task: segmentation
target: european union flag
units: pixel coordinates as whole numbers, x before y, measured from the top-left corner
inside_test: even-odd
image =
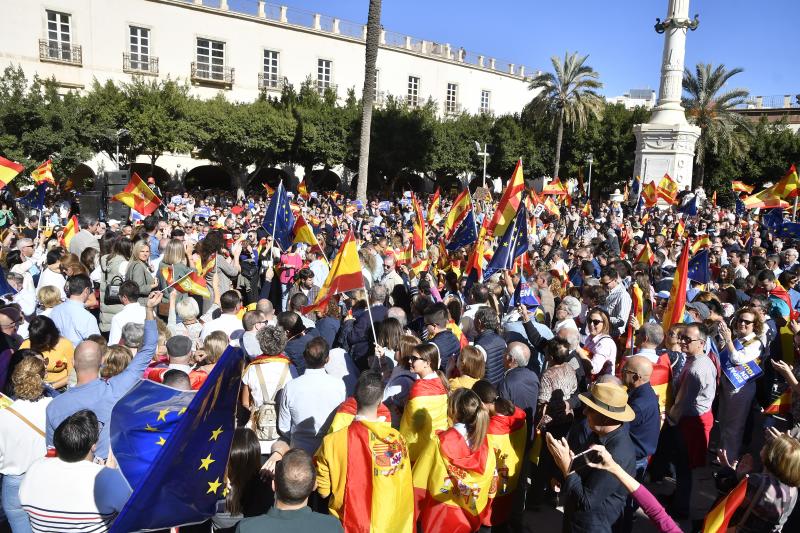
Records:
[[[273,196],[267,209],[262,226],[275,240],[283,250],[289,249],[292,244],[292,231],[295,221],[294,217],[290,208],[286,192],[282,182],[280,182],[275,194]]]
[[[529,309],[533,309],[539,306],[540,302],[536,296],[534,291],[524,279],[524,277],[519,281],[511,298],[509,301],[507,311],[511,308],[518,305],[524,305]]]
[[[762,220],[764,225],[768,228],[772,230],[776,230],[780,228],[784,221],[783,212],[782,208],[773,208],[763,215]]]
[[[686,215],[687,216],[697,216],[698,203],[698,199],[696,195],[692,195],[691,198],[678,208],[677,211]]]
[[[688,272],[687,277],[696,282],[702,284],[707,284],[710,280],[708,248],[700,251],[688,261]]]
[[[746,209],[744,204],[742,200],[738,198],[736,198],[735,205],[736,216],[744,216],[746,212]]]
[[[635,176],[633,180],[630,193],[630,198],[637,198],[637,204],[640,198],[641,190],[641,180],[639,176]]]
[[[115,533],[168,528],[202,521],[214,514],[217,500],[222,497],[225,486],[225,472],[233,436],[235,411],[238,400],[242,357],[238,348],[229,347],[219,360],[203,385],[197,393],[185,393],[162,386],[154,388],[144,381],[136,385],[113,407],[111,419],[111,434],[112,448],[124,475],[133,489],[132,495],[114,522],[110,531]]]
[[[524,206],[520,206],[515,221],[504,233],[492,258],[486,268],[484,274],[484,279],[486,279],[496,272],[502,270],[512,270],[515,259],[525,253],[528,249],[527,212]]]
[[[800,223],[788,222],[783,222],[777,227],[772,228],[776,236],[783,238],[800,239]]]
[[[43,183],[32,190],[25,196],[17,200],[19,204],[23,205],[36,210],[41,211],[44,206],[47,183]]]
[[[445,248],[449,251],[454,251],[460,248],[471,244],[477,241],[478,235],[477,235],[475,218],[471,209],[461,223],[461,224],[453,235],[451,241],[446,244]]]
[[[342,215],[343,213],[342,209],[338,206],[332,198],[328,198],[328,203],[331,208],[331,211],[333,215],[337,217]]]

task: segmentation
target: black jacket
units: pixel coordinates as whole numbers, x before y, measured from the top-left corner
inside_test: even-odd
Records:
[[[505,341],[498,334],[493,331],[484,331],[475,338],[475,345],[480,347],[486,352],[486,361],[484,378],[490,382],[496,387],[502,381],[505,370],[504,363],[504,354],[507,346]]]
[[[429,341],[437,346],[440,360],[439,369],[445,372],[451,358],[459,356],[461,347],[459,341],[450,330],[445,330],[437,334]]]

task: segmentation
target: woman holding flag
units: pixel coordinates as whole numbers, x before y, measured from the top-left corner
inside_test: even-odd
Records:
[[[413,467],[413,478],[418,522],[425,533],[465,533],[477,531],[486,515],[490,498],[494,496],[497,490],[496,458],[488,443],[489,412],[475,392],[469,389],[458,389],[452,395],[448,403],[448,415],[453,423],[452,427],[436,434]]]

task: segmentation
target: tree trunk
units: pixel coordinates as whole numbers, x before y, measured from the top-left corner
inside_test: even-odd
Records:
[[[559,123],[557,133],[555,152],[554,165],[554,170],[552,178],[555,179],[559,177],[560,163],[560,154],[563,137],[564,121],[564,112],[563,107],[559,113]]]
[[[245,198],[244,188],[249,176],[246,167],[242,167],[230,172],[232,179],[233,183],[232,184],[236,192],[236,196],[237,200]]]
[[[376,63],[380,41],[381,27],[380,21],[381,11],[381,0],[370,0],[368,14],[365,53],[365,73],[362,98],[362,115],[359,160],[357,190],[357,198],[366,204],[367,198],[367,188],[371,127],[376,88]]]
[[[693,175],[692,184],[692,191],[702,187],[704,182],[704,173],[705,167],[704,162],[702,158],[698,158],[696,161],[696,171]]]

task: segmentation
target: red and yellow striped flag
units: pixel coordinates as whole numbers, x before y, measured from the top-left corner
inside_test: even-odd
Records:
[[[664,313],[662,327],[666,334],[672,325],[683,322],[686,302],[686,295],[688,275],[688,264],[690,247],[689,242],[685,243],[675,271],[668,305]]]
[[[206,298],[210,298],[211,294],[204,277],[200,276],[197,272],[191,271],[186,274],[178,280],[174,280],[174,275],[173,268],[165,265],[161,269],[161,273],[167,285],[172,287],[179,292],[186,294],[192,294]]]
[[[351,228],[346,236],[331,264],[329,273],[314,302],[302,310],[303,314],[325,309],[331,297],[352,290],[364,288],[364,281],[355,238]]]
[[[467,338],[458,324],[452,319],[450,319],[445,327],[450,330],[459,341],[460,346],[463,347],[469,344],[469,342]]]
[[[511,225],[522,202],[522,197],[524,190],[524,181],[521,158],[517,163],[517,164],[510,180],[487,227],[488,234],[498,237],[503,235],[508,227]]]
[[[592,214],[592,209],[591,204],[588,200],[585,205],[582,209],[580,214],[584,217],[590,217]]]
[[[253,302],[245,306],[242,306],[236,315],[239,320],[242,320],[244,316],[247,312],[256,310],[257,306],[257,302]]]
[[[691,249],[691,254],[693,255],[697,253],[701,250],[706,248],[710,248],[711,244],[711,240],[706,234],[699,236],[697,240],[692,244]]]
[[[307,187],[305,183],[305,179],[303,179],[298,185],[298,195],[302,198],[307,201],[310,197],[310,194]]]
[[[302,215],[298,215],[295,220],[295,224],[292,231],[293,235],[293,243],[304,243],[308,244],[312,247],[321,247],[311,227]]]
[[[427,246],[425,234],[425,219],[419,202],[416,195],[412,195],[412,204],[415,217],[413,224],[413,237],[412,239],[414,251],[426,250]]]
[[[645,241],[645,245],[636,258],[634,263],[644,263],[652,266],[655,260],[655,256],[651,247],[648,241]]]
[[[772,191],[774,195],[784,199],[789,199],[797,197],[800,192],[800,179],[794,165],[791,166],[787,174],[776,184],[768,190]]]
[[[773,192],[772,188],[763,190],[744,199],[743,204],[746,209],[765,208],[786,208],[790,206],[789,202],[784,200]]]
[[[732,190],[738,192],[744,192],[748,194],[752,193],[754,189],[754,186],[746,184],[740,181],[732,181]]]
[[[552,199],[549,195],[545,200],[543,204],[546,211],[550,214],[555,216],[560,217],[560,210],[558,206]]]
[[[324,497],[330,496],[328,503],[330,514],[340,520],[345,532],[374,533],[390,532],[411,533],[415,530],[412,470],[405,442],[400,434],[387,422],[359,420],[351,423],[345,428],[325,436],[314,458],[317,470],[317,490]]]
[[[497,488],[495,493],[490,495],[487,509],[482,521],[482,525],[489,526],[507,523],[510,518],[513,507],[513,500],[515,492],[518,486],[523,464],[525,447],[527,438],[527,428],[524,411],[516,407],[514,413],[509,416],[497,414],[490,418],[487,434],[488,443],[495,456],[497,472]]]
[[[683,219],[680,219],[675,229],[675,233],[674,238],[677,240],[682,239],[685,234],[686,230],[685,229],[685,223]]]
[[[72,216],[69,220],[64,228],[62,233],[61,244],[67,250],[72,239],[80,230],[77,216]]]
[[[715,208],[717,207],[717,190],[714,190],[711,201],[712,203],[712,207]]]
[[[52,170],[52,161],[49,159],[37,167],[31,174],[35,184],[38,185],[45,183],[55,187],[55,182]]]
[[[416,380],[409,391],[409,399],[404,409],[399,428],[400,432],[406,440],[412,462],[416,460],[435,437],[436,431],[442,431],[448,428],[447,409],[447,391],[440,379]]]
[[[440,192],[440,188],[437,187],[428,207],[426,222],[428,226],[432,226],[434,222],[435,217],[440,207],[441,201]]]
[[[791,389],[788,389],[771,403],[768,407],[764,409],[764,414],[777,415],[785,415],[791,413]]]
[[[746,494],[748,477],[744,477],[735,488],[710,511],[705,518],[703,526],[703,533],[726,533],[728,525],[735,512],[743,501]]]
[[[18,174],[24,170],[24,166],[0,156],[0,189],[8,185]]]
[[[677,202],[678,184],[666,173],[660,181],[657,188],[658,196],[668,203],[674,206]]]
[[[568,192],[565,184],[561,182],[558,177],[548,184],[543,186],[542,194],[545,195],[568,196]]]
[[[201,277],[206,277],[209,272],[215,268],[216,264],[216,258],[217,254],[215,253],[208,257],[208,259],[205,265],[202,266],[201,259],[197,259],[195,266],[195,268]]]
[[[407,264],[411,263],[413,259],[413,252],[411,243],[409,242],[403,249],[395,251],[395,255],[396,265]]]
[[[644,325],[644,295],[642,289],[635,282],[631,287],[631,297],[632,301],[631,312],[631,316],[637,320],[640,328]],[[635,333],[630,319],[628,322],[626,336],[626,347],[632,347]]]
[[[141,214],[146,216],[152,214],[161,205],[162,201],[139,176],[138,174],[134,173],[123,191],[113,196],[112,199],[122,203]]]
[[[668,409],[673,405],[672,376],[673,378],[671,362],[668,354],[664,351],[659,357],[657,361],[653,366],[650,383],[658,398],[662,425],[665,418],[664,416]]]
[[[657,188],[654,181],[649,181],[644,187],[642,191],[642,195],[644,199],[644,204],[647,209],[653,207],[657,204],[659,196]]]

